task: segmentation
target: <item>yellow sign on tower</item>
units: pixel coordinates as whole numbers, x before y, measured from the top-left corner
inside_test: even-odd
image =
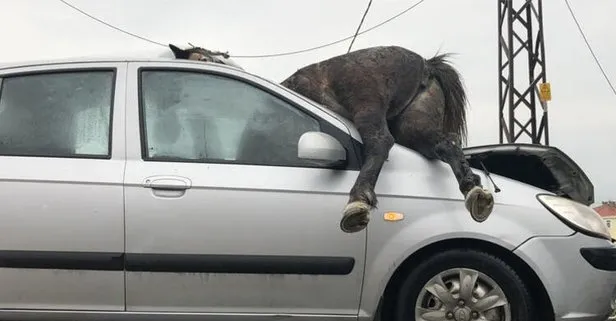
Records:
[[[543,83],[539,84],[539,97],[542,102],[550,101],[551,99],[551,87],[549,82],[545,82],[547,83]]]

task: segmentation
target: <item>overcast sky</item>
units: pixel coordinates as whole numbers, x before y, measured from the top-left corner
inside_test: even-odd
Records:
[[[368,2],[357,0],[245,0],[223,1],[199,0],[69,0],[73,5],[116,26],[158,42],[186,46],[188,42],[211,49],[227,51],[232,55],[256,55],[298,50],[337,40],[353,34]],[[586,172],[594,182],[597,201],[616,198],[616,96],[612,93],[589,52],[562,0],[544,1],[544,25],[546,41],[547,76],[552,88],[552,100],[549,106],[550,143],[568,153]],[[416,8],[383,26],[358,37],[352,49],[383,45],[399,45],[430,57],[438,51],[456,52],[454,63],[463,76],[469,97],[469,145],[498,143],[498,93],[497,0],[427,0]],[[56,0],[1,0],[0,20],[1,40],[0,62],[96,55],[113,55],[138,52],[156,55],[167,49],[121,33],[84,16]],[[612,83],[616,83],[616,38],[613,34],[616,0],[569,0],[575,13]],[[346,52],[350,41],[307,53],[275,58],[234,58],[236,62],[249,71],[279,82],[302,66]],[[362,28],[368,28],[394,15],[418,0],[374,0]],[[525,75],[524,65],[520,63],[519,75]]]

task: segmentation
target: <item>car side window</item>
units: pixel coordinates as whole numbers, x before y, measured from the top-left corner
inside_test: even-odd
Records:
[[[70,157],[79,158],[108,158],[110,154],[110,134],[114,79],[114,71],[84,71],[80,70],[24,74],[3,77],[0,83],[0,155],[7,156]]]
[[[144,70],[140,73],[142,126],[144,137],[144,160],[157,160],[220,163],[235,163],[257,165],[315,167],[316,163],[297,157],[298,142],[302,134],[309,131],[321,131],[318,120],[302,112],[292,105],[268,92],[246,82],[218,75],[191,71],[174,71]]]

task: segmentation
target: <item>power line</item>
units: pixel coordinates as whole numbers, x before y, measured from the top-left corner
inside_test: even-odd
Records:
[[[574,21],[577,26],[578,29],[586,44],[586,45],[594,59],[599,68],[607,82],[614,94],[616,95],[616,90],[612,84],[609,78],[605,72],[597,57],[594,52],[587,39],[568,1],[569,0],[564,0]]]
[[[265,55],[249,55],[241,56],[235,55],[231,57],[239,58],[261,58],[281,56],[291,55],[299,53],[307,52],[331,46],[345,41],[353,38],[355,36],[349,36],[332,42],[317,46],[300,50],[294,51],[271,54]],[[386,20],[376,25],[358,33],[357,32],[357,36],[364,34],[377,28],[395,19],[413,9],[426,0],[420,0],[414,4],[406,9]]]
[[[332,42],[317,46],[300,50],[269,54],[255,55],[229,55],[230,57],[237,58],[264,58],[284,56],[307,52],[331,46],[345,41],[366,33],[375,29],[393,20],[406,13],[425,1],[426,0],[419,0],[419,1],[397,14],[372,27],[357,33],[355,35],[346,37]],[[129,32],[114,26],[98,18],[97,18],[70,4],[64,0],[58,0],[66,5],[94,20],[118,31],[151,43],[162,46],[167,47],[167,45],[163,44]]]
[[[366,16],[370,8],[372,1],[373,0],[370,0],[367,7],[364,12],[363,15],[351,42],[348,49],[347,53],[349,53],[351,50],[353,44],[363,23]]]
[[[71,4],[63,0],[58,0],[61,2],[79,12],[90,18],[95,20],[111,28],[121,32],[140,39],[148,42],[162,46],[167,47],[167,45],[151,40],[146,38],[124,30],[120,28],[114,26],[104,21],[93,16]]]

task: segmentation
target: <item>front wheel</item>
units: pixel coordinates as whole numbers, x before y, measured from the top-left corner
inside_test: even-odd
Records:
[[[490,254],[478,250],[468,249],[453,249],[436,254],[417,265],[403,281],[397,300],[396,321],[475,321],[532,321],[532,301],[527,288],[514,269],[500,259]]]

